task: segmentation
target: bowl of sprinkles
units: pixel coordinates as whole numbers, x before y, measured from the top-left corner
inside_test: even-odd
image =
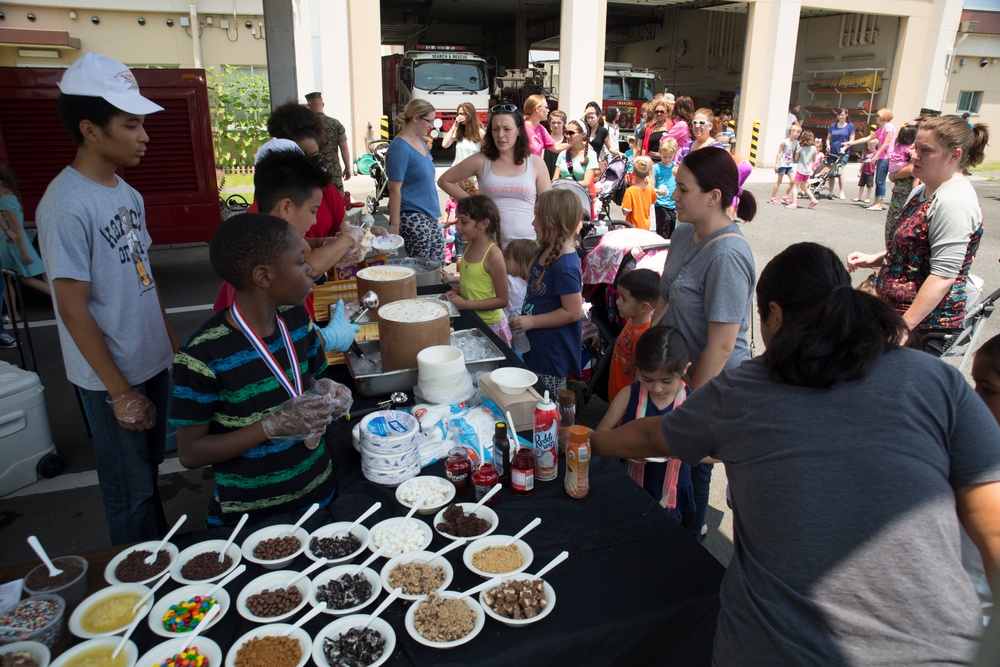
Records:
[[[223,654],[219,645],[211,639],[203,636],[197,639],[192,647],[180,651],[187,639],[177,639],[169,640],[158,645],[147,652],[136,662],[136,666],[149,667],[222,667]]]
[[[196,584],[179,588],[165,595],[153,606],[148,618],[148,625],[153,632],[161,637],[174,638],[185,635],[196,628],[213,604],[220,604],[220,610],[208,623],[206,630],[216,624],[228,612],[232,600],[224,588],[217,590],[210,599],[204,596],[213,588],[213,584]]]
[[[51,648],[62,638],[65,628],[65,601],[57,595],[38,595],[22,600],[0,614],[0,645],[18,641],[37,641]],[[17,630],[13,628],[23,628],[26,630]]]

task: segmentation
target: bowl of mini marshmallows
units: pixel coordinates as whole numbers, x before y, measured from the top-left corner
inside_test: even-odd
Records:
[[[423,515],[432,515],[453,500],[456,494],[455,486],[446,479],[434,476],[420,476],[410,479],[399,485],[395,492],[396,498],[401,504],[410,510],[425,492],[428,494],[417,513]]]
[[[373,553],[385,544],[382,555],[387,558],[414,551],[423,551],[429,546],[433,538],[433,532],[427,524],[420,520],[413,518],[397,517],[382,521],[375,525],[370,532],[370,538],[368,547]]]

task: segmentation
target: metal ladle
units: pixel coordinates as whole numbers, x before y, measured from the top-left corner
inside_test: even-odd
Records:
[[[356,324],[369,310],[378,308],[379,304],[379,297],[374,291],[368,291],[361,297],[361,304],[363,307],[351,320],[351,324]],[[364,355],[360,347],[355,340],[351,345],[350,350],[360,359],[365,359]]]

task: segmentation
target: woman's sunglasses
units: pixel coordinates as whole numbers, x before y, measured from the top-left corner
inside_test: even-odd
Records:
[[[500,104],[493,106],[489,111],[494,114],[499,113],[515,113],[518,111],[518,107],[512,104]]]
[[[709,121],[701,120],[693,120],[691,124],[696,127],[701,126],[710,126],[713,124]]]
[[[572,137],[576,135],[577,133],[576,131],[566,130],[564,130],[563,134],[568,137]]]

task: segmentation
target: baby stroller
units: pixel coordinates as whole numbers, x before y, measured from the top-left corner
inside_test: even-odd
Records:
[[[958,368],[962,373],[966,372],[972,360],[973,352],[977,349],[983,326],[996,308],[996,302],[1000,297],[1000,288],[983,299],[984,282],[982,278],[969,274],[966,286],[967,293],[966,312],[962,330],[953,334],[934,332],[923,335],[920,340],[921,349],[933,348],[940,351],[941,358],[962,357]]]
[[[380,200],[388,195],[385,157],[390,142],[382,140],[368,142],[369,153],[362,156],[356,161],[358,172],[369,176],[373,179],[375,187],[375,193],[366,197],[365,204],[369,213],[374,214],[378,209]]]
[[[808,186],[815,198],[837,199],[833,189],[835,179],[841,175],[843,168],[849,157],[846,153],[841,155],[827,155],[808,180]]]
[[[589,191],[580,183],[574,180],[562,178],[552,182],[552,189],[566,189],[571,191],[579,197],[583,210],[583,219],[584,223],[591,221],[593,216],[593,202],[591,199]]]
[[[597,198],[601,204],[601,208],[596,219],[610,219],[612,203],[620,205],[628,186],[628,176],[629,159],[624,156],[616,156],[607,166],[596,182]]]
[[[589,309],[589,319],[596,329],[596,341],[587,347],[589,358],[589,374],[585,372],[581,377],[571,379],[568,386],[577,393],[577,405],[582,405],[592,396],[596,395],[606,400],[611,358],[615,342],[625,323],[617,311],[618,281],[621,276],[636,268],[648,268],[660,274],[663,268],[670,242],[647,230],[629,228],[614,230],[602,235],[597,246],[586,254],[583,263],[583,290],[585,312]]]

